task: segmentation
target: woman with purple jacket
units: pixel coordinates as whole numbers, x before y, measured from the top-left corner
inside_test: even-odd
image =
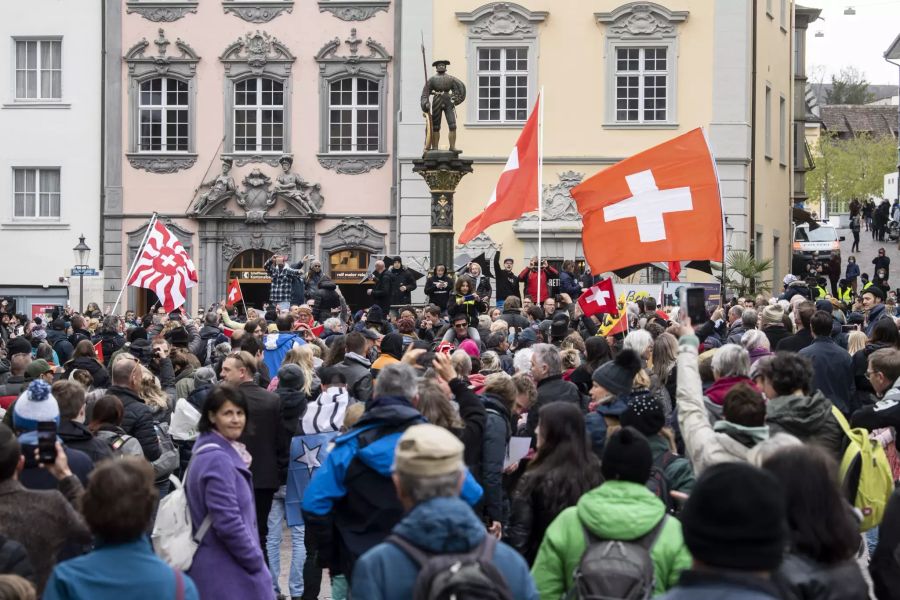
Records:
[[[185,484],[195,535],[209,516],[209,525],[199,544],[189,574],[196,584],[201,598],[232,598],[240,590],[240,597],[271,600],[275,597],[272,579],[260,548],[250,467],[251,457],[243,445],[237,441],[246,426],[248,404],[238,388],[223,383],[212,390],[205,403],[198,427],[200,434],[195,444]]]

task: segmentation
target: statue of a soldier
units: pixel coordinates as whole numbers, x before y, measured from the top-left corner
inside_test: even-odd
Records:
[[[456,131],[457,127],[455,107],[462,103],[466,96],[466,89],[464,83],[458,79],[446,73],[449,60],[438,60],[432,63],[438,73],[429,78],[424,87],[421,98],[422,111],[431,114],[431,143],[428,150],[437,150],[439,144],[442,115],[446,117],[449,132],[450,151],[456,152]]]

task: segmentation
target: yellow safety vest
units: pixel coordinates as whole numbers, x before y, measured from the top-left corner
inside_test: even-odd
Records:
[[[817,294],[817,300],[819,299],[823,299],[827,296],[827,292],[824,287],[820,286],[816,286]]]
[[[844,303],[848,305],[852,303],[852,297],[853,295],[852,288],[846,287],[848,288],[838,288],[838,299]]]
[[[866,290],[867,289],[873,285],[873,283],[872,281],[868,281],[862,288],[862,290]]]

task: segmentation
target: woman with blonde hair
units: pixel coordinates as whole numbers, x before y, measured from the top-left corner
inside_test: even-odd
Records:
[[[300,367],[303,374],[303,384],[300,390],[309,397],[316,397],[321,384],[319,379],[315,372],[314,359],[315,357],[313,348],[309,345],[303,345],[291,349],[287,354],[282,362],[282,366],[288,364],[294,364]],[[275,391],[278,387],[278,376],[276,375],[267,387],[268,391]]]
[[[848,351],[851,356],[864,349],[868,341],[868,339],[864,331],[851,331],[848,337]]]
[[[156,421],[163,422],[168,422],[173,406],[171,400],[161,386],[159,380],[147,367],[141,366],[141,374],[140,387],[137,391],[138,395],[149,408],[153,414]]]

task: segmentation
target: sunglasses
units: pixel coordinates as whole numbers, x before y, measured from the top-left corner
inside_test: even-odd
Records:
[[[467,328],[467,324],[463,323],[458,323],[460,324],[454,324],[454,328],[460,329],[464,329]]]

